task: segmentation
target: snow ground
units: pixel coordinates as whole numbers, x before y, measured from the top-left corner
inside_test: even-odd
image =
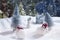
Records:
[[[26,35],[22,35],[25,37],[24,40],[60,40],[60,26],[59,28],[60,24],[60,18],[59,20],[60,17],[52,17],[54,24],[52,28],[51,27],[51,31],[50,31],[44,35],[40,37],[40,35],[38,38],[34,38],[33,35],[37,33],[43,33],[36,30],[42,26],[39,24],[33,24],[35,21],[36,20],[35,17],[31,17],[30,26],[31,27],[27,29],[23,29],[22,32],[23,33]],[[16,32],[13,33],[11,27],[11,18],[3,18],[5,19],[0,19],[0,40],[19,40],[15,37],[17,37],[16,34]],[[31,16],[21,16],[21,21],[22,19],[21,23],[23,23],[21,25],[25,27],[27,26],[27,19]],[[11,32],[10,33],[10,31],[11,31]],[[21,35],[21,34],[20,33],[20,35]]]

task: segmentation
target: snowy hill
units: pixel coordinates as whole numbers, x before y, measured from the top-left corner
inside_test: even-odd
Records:
[[[52,27],[51,31],[42,37],[37,40],[60,40],[60,26],[59,28],[60,24],[60,23],[55,23],[54,27]]]
[[[32,38],[32,34],[33,35],[37,32],[35,32],[37,29],[38,28],[42,25],[38,24],[32,24],[36,21],[35,17],[27,16],[21,16],[21,25],[25,27],[26,27],[28,23],[27,24],[27,19],[31,17],[30,26],[30,28],[28,29],[24,29],[23,32],[25,33],[25,37],[24,40],[60,40],[60,26],[59,28],[60,24],[60,18],[59,20],[60,17],[52,17],[54,24],[54,25],[51,30],[51,31],[48,32],[48,33],[41,37],[37,38],[36,39]],[[7,34],[5,35],[1,34],[1,32],[10,31],[12,31],[11,26],[11,21],[12,17],[10,18],[8,18],[0,19],[0,36],[0,40],[15,40],[17,39],[12,37],[17,35],[14,34],[16,33],[10,34],[9,35]]]

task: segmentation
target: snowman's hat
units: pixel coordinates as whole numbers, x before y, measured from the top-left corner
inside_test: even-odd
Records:
[[[20,12],[19,14],[19,8],[17,4],[16,5],[14,9],[13,16],[19,16]]]

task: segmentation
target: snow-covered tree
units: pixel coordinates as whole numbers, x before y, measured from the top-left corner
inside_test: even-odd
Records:
[[[24,10],[22,2],[20,2],[19,8],[22,15],[26,15],[25,12],[25,10]]]
[[[18,5],[16,4],[13,15],[12,20],[12,27],[15,28],[20,25],[20,20],[19,9]]]
[[[53,25],[53,22],[51,17],[49,13],[47,13],[49,12],[45,13],[45,20],[48,24],[49,27]]]

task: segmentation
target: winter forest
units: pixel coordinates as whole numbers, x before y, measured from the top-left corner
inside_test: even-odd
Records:
[[[0,0],[0,40],[60,40],[60,0]]]
[[[3,16],[11,17],[12,16],[15,5],[17,3],[19,7],[19,11],[21,15],[28,15],[35,16],[37,13],[35,9],[35,6],[39,3],[43,2],[44,6],[46,7],[46,11],[48,11],[51,16],[59,16],[60,18],[60,13],[59,15],[60,11],[60,0],[1,0],[0,3],[0,9],[3,13],[4,14],[0,14],[1,16],[5,15]],[[43,9],[43,5],[42,8],[43,10],[42,9],[40,13],[45,9]],[[22,12],[23,12],[23,13],[22,14]]]

